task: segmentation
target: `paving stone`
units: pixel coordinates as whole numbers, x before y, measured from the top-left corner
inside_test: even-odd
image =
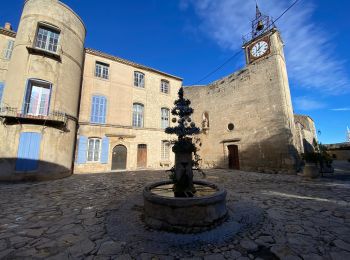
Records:
[[[333,240],[334,245],[339,248],[347,251],[350,251],[350,244],[338,239],[334,241]]]
[[[258,250],[258,245],[252,241],[250,240],[242,240],[240,243],[241,246],[249,252],[254,252]]]
[[[221,254],[212,254],[204,256],[204,260],[223,260],[226,258]]]
[[[134,224],[142,223],[142,192],[144,184],[168,178],[166,173],[159,171],[127,172],[120,174],[96,174],[74,175],[69,178],[43,183],[0,184],[0,209],[0,258],[25,258],[65,259],[69,258],[100,259],[117,259],[122,256],[126,259],[145,257],[163,259],[191,257],[225,257],[226,259],[247,258],[238,251],[244,248],[249,254],[264,258],[260,255],[262,247],[271,248],[271,252],[281,259],[316,259],[331,257],[335,259],[349,259],[350,229],[350,190],[348,181],[341,182],[331,179],[303,180],[293,175],[272,175],[226,170],[206,170],[207,179],[225,187],[228,191],[227,198],[229,205],[233,205],[233,219],[238,215],[243,217],[234,220],[238,223],[255,223],[242,233],[236,235],[233,239],[218,241],[219,234],[203,247],[185,236],[179,235],[180,239],[169,239],[170,235],[144,229],[144,224],[133,234]],[[120,239],[116,239],[107,225],[107,220],[113,211],[122,215],[115,225],[121,227],[126,226],[134,216],[137,221],[121,232]],[[266,213],[261,220],[253,222],[258,216],[247,210],[249,205]],[[123,208],[127,203],[139,197],[139,202],[133,201],[136,207],[127,213]],[[191,241],[184,246],[180,246],[178,241]],[[250,241],[256,245],[246,245],[247,241]],[[154,234],[152,239],[148,241],[149,234]],[[236,209],[237,205],[247,205],[243,207]],[[258,245],[262,246],[254,253]],[[319,200],[325,198],[329,201]]]
[[[121,253],[122,249],[121,244],[120,242],[108,241],[103,243],[102,243],[98,251],[98,255],[113,255]]]
[[[341,260],[350,259],[350,253],[346,251],[339,251],[335,252],[331,252],[330,255],[332,260]]]

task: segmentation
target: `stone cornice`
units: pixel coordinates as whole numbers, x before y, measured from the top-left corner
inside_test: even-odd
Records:
[[[16,38],[16,32],[8,30],[1,28],[0,29],[0,34],[1,34],[11,37]]]

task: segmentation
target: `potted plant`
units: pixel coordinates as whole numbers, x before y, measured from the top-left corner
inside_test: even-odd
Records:
[[[301,176],[311,178],[317,178],[319,175],[320,169],[319,171],[318,165],[320,161],[320,153],[312,152],[308,152],[301,155],[304,162],[304,165]]]

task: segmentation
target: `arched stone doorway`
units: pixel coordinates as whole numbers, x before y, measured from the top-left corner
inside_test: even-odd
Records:
[[[112,157],[112,170],[124,170],[126,169],[127,157],[127,148],[123,145],[118,145],[113,148]]]

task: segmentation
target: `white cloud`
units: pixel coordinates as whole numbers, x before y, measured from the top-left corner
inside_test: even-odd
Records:
[[[339,94],[350,90],[350,80],[345,71],[344,66],[344,62],[339,60],[333,55],[335,46],[331,44],[331,35],[321,29],[322,26],[314,24],[311,19],[315,6],[305,1],[301,1],[288,12],[277,22],[277,26],[280,30],[285,44],[285,53],[287,62],[289,77],[300,87],[317,90],[329,94]],[[181,0],[181,5],[184,10],[192,6],[201,21],[200,30],[212,38],[220,46],[225,49],[238,50],[242,41],[242,36],[250,31],[250,20],[255,14],[255,5],[254,1],[231,0]],[[294,1],[290,0],[285,1],[275,0],[260,0],[259,3],[261,11],[266,14],[277,17]]]
[[[336,111],[350,111],[350,108],[349,107],[346,107],[342,108],[337,108],[331,109],[329,110]]]
[[[293,99],[294,106],[297,111],[300,110],[305,111],[321,109],[325,107],[327,105],[322,102],[311,99],[307,97],[295,97],[297,98]]]

